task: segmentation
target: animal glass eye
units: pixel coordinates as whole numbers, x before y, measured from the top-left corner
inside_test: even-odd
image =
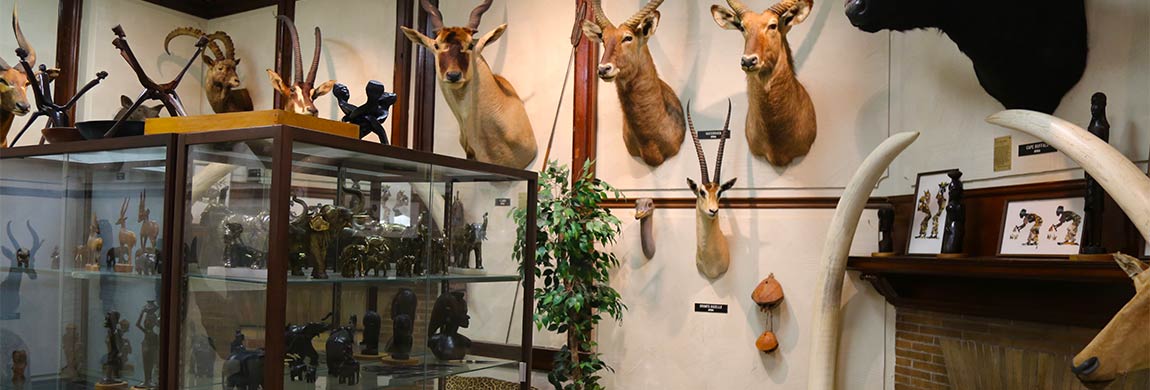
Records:
[[[633,36],[627,35],[629,36],[624,36],[622,40],[624,42],[630,42],[634,40]]]
[[[6,86],[10,85],[7,80],[0,78],[0,84],[2,84]]]
[[[433,46],[435,50],[439,50],[439,46],[438,43],[435,43],[434,46]]]
[[[777,24],[771,23],[773,24],[769,24],[767,28],[769,30],[777,30],[778,26]]]

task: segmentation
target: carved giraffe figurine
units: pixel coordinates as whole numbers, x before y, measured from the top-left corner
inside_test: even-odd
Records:
[[[153,250],[156,248],[160,228],[157,221],[150,219],[150,210],[146,206],[146,191],[141,191],[139,198],[139,204],[137,221],[141,224],[139,236],[141,249],[146,247],[148,242],[151,241]]]
[[[27,88],[30,83],[30,76],[18,67],[11,66],[0,57],[0,148],[8,147],[8,135],[13,125],[15,117],[27,115],[32,108],[27,98]],[[26,59],[28,63],[35,64],[36,51],[26,40],[19,25],[17,9],[14,4],[12,23],[18,47],[28,52]]]
[[[584,21],[582,29],[588,38],[603,45],[604,52],[598,68],[598,75],[603,81],[614,82],[623,113],[623,141],[630,155],[641,158],[647,165],[658,167],[667,159],[677,155],[684,140],[685,126],[681,102],[670,86],[659,77],[649,49],[648,44],[659,23],[660,13],[656,10],[664,0],[653,0],[622,24],[615,26],[607,17],[601,6],[601,0],[593,0],[592,5],[595,15],[595,22]]]
[[[642,249],[645,257],[649,259],[654,257],[656,249],[653,227],[653,214],[656,207],[653,199],[649,198],[643,198],[636,201],[635,212],[635,219],[640,220],[640,229]]]
[[[302,57],[298,32],[292,19],[280,14],[277,18],[288,30],[292,39],[294,66],[292,71],[293,81],[291,85],[285,84],[281,75],[270,69],[266,71],[273,86],[286,100],[284,110],[304,115],[318,116],[318,109],[315,105],[315,100],[331,91],[335,84],[336,80],[330,80],[318,86],[314,85],[316,77],[322,49],[322,33],[319,27],[315,27],[315,49],[310,69],[305,78],[303,71]]]
[[[1150,239],[1150,179],[1125,156],[1105,141],[1082,128],[1064,120],[1042,113],[1024,110],[1008,110],[989,116],[988,122],[1027,133],[1049,144],[1076,162],[1105,189],[1135,225],[1144,239]],[[1086,387],[1093,389],[1103,388],[1121,375],[1150,367],[1150,320],[1150,272],[1146,272],[1138,261],[1124,256],[1116,256],[1116,261],[1134,281],[1136,294],[1072,361],[1072,371]]]
[[[130,198],[125,198],[121,208],[120,215],[116,223],[121,228],[118,235],[119,245],[119,251],[118,256],[122,256],[126,257],[127,264],[132,264],[134,256],[133,250],[137,242],[137,237],[135,233],[128,229],[126,225],[127,221],[127,214]]]
[[[736,177],[727,182],[720,184],[723,154],[726,140],[728,136],[731,111],[731,105],[729,100],[728,111],[718,151],[714,179],[709,177],[705,156],[690,114],[690,103],[688,102],[686,115],[689,129],[699,161],[702,182],[698,183],[689,178],[687,180],[689,187],[697,198],[696,207],[697,238],[696,265],[699,271],[709,278],[713,279],[722,276],[729,268],[730,260],[728,242],[721,229],[718,216],[719,208],[719,200],[724,192],[732,188],[736,182]]]
[[[413,29],[401,27],[408,39],[434,53],[439,86],[460,127],[460,143],[469,159],[521,169],[529,167],[539,153],[536,139],[524,105],[511,83],[503,77],[494,73],[481,53],[489,45],[501,37],[507,28],[506,24],[501,25],[481,37],[476,37],[483,14],[490,8],[492,0],[486,0],[472,11],[469,22],[466,27],[445,27],[439,9],[425,0],[421,0],[422,7],[430,14],[435,38],[429,37]]]
[[[740,65],[746,74],[749,105],[746,120],[746,137],[752,154],[767,159],[770,164],[781,167],[791,164],[794,159],[807,154],[816,138],[817,126],[814,106],[806,90],[796,77],[791,49],[786,36],[792,27],[804,21],[813,7],[813,0],[783,0],[762,13],[756,13],[738,0],[728,0],[731,10],[712,4],[711,11],[715,21],[721,28],[743,32],[746,44]]]
[[[253,110],[253,103],[248,90],[239,88],[241,84],[236,69],[241,60],[235,56],[234,44],[230,36],[225,32],[217,31],[209,35],[198,29],[191,27],[182,27],[175,29],[168,34],[164,42],[165,52],[169,54],[168,45],[171,40],[179,36],[189,36],[195,38],[206,36],[208,40],[208,49],[213,53],[214,58],[204,53],[202,57],[204,64],[208,67],[205,78],[205,89],[210,105],[215,113],[241,112]],[[223,44],[222,50],[216,40]]]

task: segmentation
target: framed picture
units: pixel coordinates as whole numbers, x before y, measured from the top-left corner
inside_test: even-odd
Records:
[[[1083,220],[1084,198],[1076,198],[1059,198],[1013,201],[1008,201],[1004,213],[998,254],[1006,256],[1036,256],[1057,257],[1078,254],[1082,234],[1080,230]]]
[[[910,236],[906,253],[910,255],[935,255],[941,252],[946,214],[946,207],[949,195],[949,185],[951,181],[947,174],[950,170],[946,170],[919,174],[915,186],[915,210],[911,221]]]

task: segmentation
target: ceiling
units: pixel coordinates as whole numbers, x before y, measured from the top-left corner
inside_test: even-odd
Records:
[[[248,11],[268,6],[276,5],[279,0],[144,0],[147,2],[155,4],[184,13],[207,19],[211,19]]]

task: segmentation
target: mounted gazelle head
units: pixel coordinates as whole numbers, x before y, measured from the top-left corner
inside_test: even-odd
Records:
[[[664,0],[652,0],[624,23],[616,26],[608,19],[602,8],[601,0],[593,0],[592,5],[595,15],[595,22],[583,21],[583,31],[588,38],[602,44],[604,49],[598,69],[598,76],[605,81],[611,81],[621,74],[638,72],[648,68],[654,70],[647,44],[657,27],[661,15],[657,9]]]
[[[209,35],[198,29],[190,27],[181,27],[170,32],[165,39],[164,43],[165,53],[171,54],[168,48],[169,42],[177,36],[188,36],[198,39],[204,35],[209,39],[208,48],[213,54],[214,58],[206,53],[202,54],[202,60],[208,68],[206,84],[230,88],[238,88],[240,84],[236,69],[241,60],[235,57],[235,50],[233,41],[227,33],[220,31],[215,32]],[[221,49],[220,42],[223,46]]]
[[[294,56],[293,81],[290,86],[284,83],[282,76],[269,68],[267,72],[274,88],[287,99],[284,110],[300,114],[314,116],[318,116],[318,109],[315,105],[315,100],[331,91],[335,84],[336,80],[330,80],[319,86],[314,86],[322,48],[322,34],[319,27],[315,27],[315,49],[312,63],[305,80],[303,72],[302,58],[298,33],[293,21],[284,15],[280,15],[276,18],[285,25],[291,35]]]
[[[27,98],[26,89],[30,83],[29,76],[18,66],[11,66],[0,57],[0,110],[19,116],[27,114],[32,108]],[[21,30],[18,19],[18,12],[14,6],[12,20],[12,24],[18,46],[28,52],[27,60],[30,65],[35,65],[36,51],[28,42]]]
[[[1072,371],[1087,388],[1096,389],[1104,388],[1119,376],[1127,373],[1150,368],[1150,293],[1150,271],[1146,270],[1138,259],[1122,254],[1115,254],[1115,259],[1119,265],[1133,280],[1136,294],[1113,318],[1110,322],[1073,360]]]
[[[714,177],[709,177],[705,154],[704,153],[690,113],[690,102],[688,102],[686,112],[689,128],[698,158],[701,171],[701,183],[697,183],[689,178],[687,180],[689,187],[697,198],[697,211],[705,217],[713,219],[717,216],[719,209],[719,200],[724,192],[732,188],[736,182],[736,177],[720,185],[722,164],[725,144],[729,128],[731,113],[731,104],[728,100],[728,111],[723,129],[723,135],[720,139]]]
[[[401,27],[407,38],[416,44],[422,46],[434,54],[437,76],[442,85],[457,89],[465,87],[471,79],[476,62],[485,47],[500,38],[508,26],[504,23],[477,39],[476,35],[484,13],[491,7],[493,0],[485,0],[471,12],[468,24],[464,27],[445,27],[440,10],[425,0],[421,0],[421,4],[431,17],[431,21],[435,38],[429,37],[411,28]]]
[[[725,29],[742,31],[745,41],[745,49],[740,61],[744,72],[771,74],[781,57],[790,62],[790,49],[786,35],[792,27],[804,21],[813,7],[813,0],[783,0],[761,13],[756,13],[739,0],[728,0],[731,10],[718,5],[712,5],[711,12],[717,24]]]

